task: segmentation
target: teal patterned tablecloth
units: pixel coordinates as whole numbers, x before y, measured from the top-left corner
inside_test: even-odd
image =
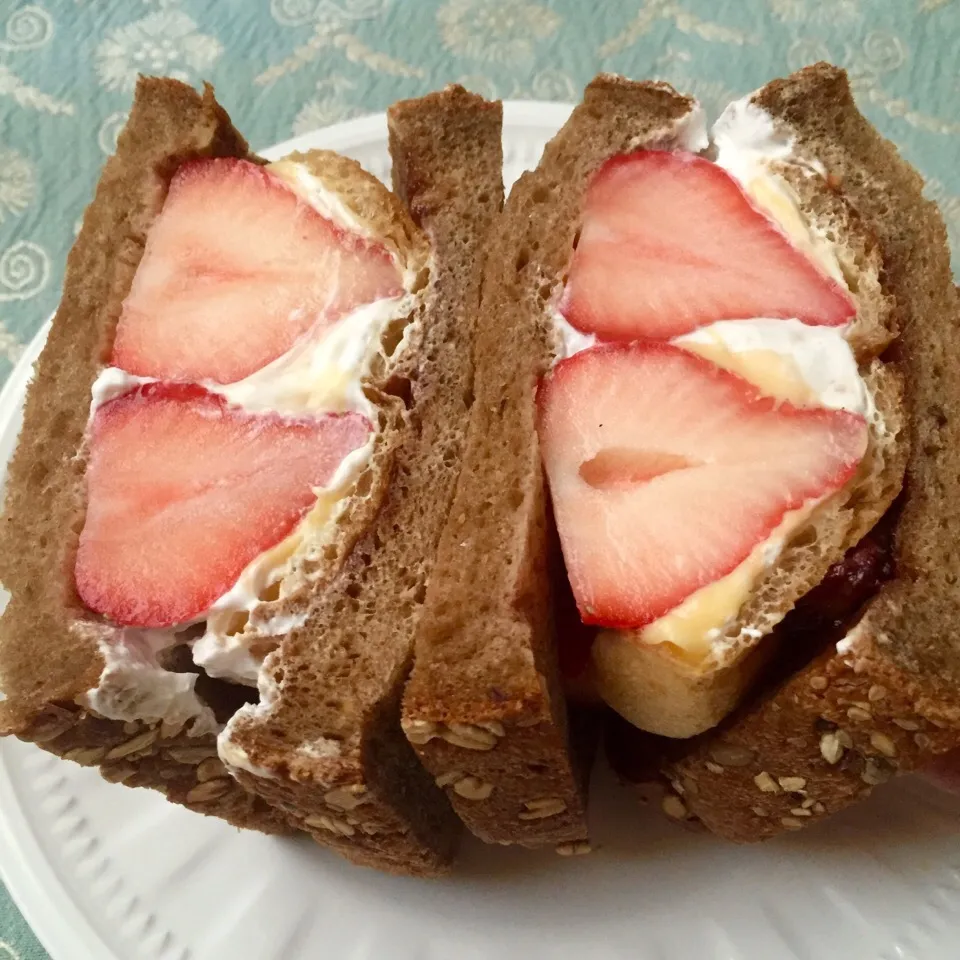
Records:
[[[137,73],[168,74],[193,83],[210,79],[238,126],[256,148],[458,81],[488,97],[578,100],[583,85],[600,70],[663,78],[698,96],[713,115],[724,103],[789,70],[825,58],[850,70],[862,108],[926,176],[929,194],[942,205],[956,252],[960,245],[960,0],[457,0],[0,0],[0,384],[58,300],[65,259],[103,164],[126,117]],[[47,957],[0,886],[0,960],[32,960]]]

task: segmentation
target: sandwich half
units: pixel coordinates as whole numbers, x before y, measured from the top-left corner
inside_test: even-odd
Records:
[[[129,121],[105,170],[68,263],[64,295],[27,398],[23,432],[8,475],[0,577],[12,596],[0,625],[0,729],[101,771],[107,779],[159,789],[171,800],[240,825],[275,831],[302,827],[313,809],[278,808],[232,777],[238,754],[222,731],[236,712],[258,701],[266,659],[285,636],[307,624],[316,601],[341,573],[356,544],[370,536],[412,468],[398,456],[423,423],[416,381],[423,375],[435,395],[458,385],[462,369],[436,354],[436,330],[450,334],[450,315],[462,316],[460,287],[452,283],[449,250],[415,225],[402,201],[357,164],[326,151],[295,154],[270,165],[252,155],[207,87],[202,95],[174,80],[141,79]],[[456,189],[455,180],[432,154],[416,171],[395,171],[401,191],[433,179],[441,199]],[[428,212],[436,237],[463,231],[459,212],[440,201]],[[404,527],[397,537],[413,557],[420,544]],[[472,355],[468,324],[457,345],[468,364]],[[453,444],[443,469],[456,470]]]
[[[734,708],[776,648],[764,640],[784,616],[882,516],[900,490],[906,448],[902,426],[901,379],[895,365],[879,358],[896,335],[898,320],[894,300],[883,288],[881,251],[865,224],[815,160],[796,156],[751,104],[733,104],[717,124],[711,148],[700,106],[667,86],[601,77],[590,86],[573,120],[579,161],[560,164],[553,177],[563,188],[546,191],[530,222],[534,239],[549,233],[547,261],[529,240],[516,247],[517,261],[541,278],[537,321],[552,339],[551,363],[538,388],[536,426],[568,576],[583,622],[597,628],[587,665],[599,696],[633,725],[652,733],[685,739],[713,727]],[[628,129],[611,89],[635,98],[628,119],[650,131],[644,137],[615,135]]]
[[[602,77],[589,86],[578,112],[605,130],[623,130],[621,111],[597,94],[617,85],[635,93],[632,107],[660,131],[619,147],[614,140],[582,167],[568,159],[558,176],[573,196],[565,206],[548,190],[531,218],[533,239],[511,248],[519,266],[542,277],[543,301],[529,318],[554,334],[552,361],[538,387],[536,428],[569,580],[583,621],[597,629],[586,657],[566,658],[624,722],[616,741],[618,767],[664,774],[675,790],[664,809],[734,839],[755,839],[800,827],[847,804],[899,770],[915,769],[957,744],[957,591],[952,563],[957,494],[952,435],[957,303],[943,224],[917,176],[855,109],[843,71],[820,63],[728,106],[708,135],[697,104],[663,84],[638,84]]]
[[[453,497],[474,390],[475,333],[483,267],[491,230],[502,205],[501,107],[454,86],[419,100],[400,102],[387,112],[396,189],[430,243],[431,257],[422,294],[422,315],[414,323],[407,351],[394,368],[390,391],[404,402],[399,413],[402,429],[389,482],[377,515],[349,551],[337,575],[316,597],[303,622],[292,627],[259,671],[260,702],[240,709],[220,736],[220,753],[242,784],[289,814],[301,828],[354,861],[396,872],[431,875],[448,868],[461,826],[444,793],[418,761],[400,727],[400,704],[439,540]]]
[[[906,465],[902,493],[884,518],[783,621],[781,646],[797,645],[799,656],[776,670],[738,712],[663,769],[682,797],[671,809],[700,818],[713,832],[736,841],[752,841],[803,828],[869,794],[875,786],[900,773],[921,769],[960,743],[960,599],[957,546],[960,535],[960,341],[960,297],[952,280],[946,230],[936,206],[922,196],[923,180],[856,109],[844,71],[820,63],[762,88],[747,100],[800,155],[823,166],[832,190],[851,208],[880,251],[880,288],[890,303],[899,335],[881,359],[899,372],[904,384],[898,418]]]

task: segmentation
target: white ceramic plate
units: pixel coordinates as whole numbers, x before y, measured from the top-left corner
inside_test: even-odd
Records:
[[[956,960],[960,947],[960,800],[914,780],[891,785],[869,802],[814,829],[753,848],[737,848],[671,827],[656,812],[643,810],[601,771],[594,793],[594,854],[571,859],[467,843],[458,873],[439,883],[398,879],[351,866],[305,840],[278,840],[240,831],[168,804],[156,793],[109,785],[96,774],[14,740],[0,745],[0,871],[22,911],[55,960],[534,960],[895,960]],[[525,102],[506,104],[504,133],[505,177],[511,183],[522,169],[535,165],[543,144],[567,117],[569,106]],[[341,124],[265,151],[268,157],[321,146],[348,153],[383,178],[389,168],[383,115]],[[46,330],[32,344],[0,396],[0,464],[13,450],[24,389]]]

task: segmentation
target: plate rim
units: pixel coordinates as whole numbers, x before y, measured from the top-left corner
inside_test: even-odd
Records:
[[[0,761],[0,877],[10,898],[19,911],[33,934],[53,960],[74,960],[79,945],[94,960],[116,960],[115,955],[99,934],[89,916],[82,910],[66,888],[41,846],[38,837],[27,820],[6,763]],[[56,902],[56,912],[48,909]],[[56,898],[49,894],[56,890]]]
[[[0,880],[34,936],[53,960],[118,960],[114,950],[101,936],[89,916],[81,909],[58,875],[27,819],[8,768],[2,757],[3,745],[0,740]],[[375,140],[385,142],[387,135],[387,116],[384,110],[319,128],[258,150],[261,156],[269,160],[277,159],[293,151],[315,149],[348,150]],[[504,100],[503,105],[503,130],[505,138],[512,129],[537,127],[550,136],[564,124],[575,104],[567,102],[527,100]],[[53,320],[51,314],[25,347],[0,391],[0,419],[28,389],[34,364],[41,352]],[[54,902],[57,910],[49,909]],[[0,467],[6,473],[6,463]]]

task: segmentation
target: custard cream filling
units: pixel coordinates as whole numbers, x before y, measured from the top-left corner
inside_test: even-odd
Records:
[[[812,327],[794,319],[746,318],[712,323],[672,341],[755,384],[765,394],[799,405],[848,410],[870,419],[876,412],[846,337],[847,327]],[[778,133],[770,115],[745,98],[729,105],[712,130],[716,162],[736,179],[756,206],[778,225],[793,245],[844,288],[848,288],[835,245],[803,215],[797,193],[776,168],[788,164],[811,176],[824,175],[818,164],[800,161],[794,153],[792,140]],[[787,513],[774,531],[729,574],[695,591],[671,611],[633,634],[638,641],[649,644],[670,643],[691,659],[702,660],[735,622],[761,577],[776,563],[786,543],[810,521],[825,498],[816,498]],[[598,338],[575,329],[561,316],[554,303],[548,308],[556,342],[556,362],[598,344]],[[750,633],[749,624],[741,632]]]
[[[205,621],[205,633],[193,643],[193,660],[212,676],[255,685],[262,658],[251,647],[258,638],[282,635],[303,624],[303,615],[263,617],[245,631],[240,630],[268,595],[281,601],[289,590],[285,582],[297,563],[318,557],[335,535],[339,519],[361,475],[369,466],[377,435],[377,409],[364,393],[362,382],[381,350],[381,341],[389,326],[412,314],[419,296],[413,292],[416,271],[403,269],[404,293],[359,307],[330,326],[305,333],[285,354],[234,384],[200,383],[205,389],[250,412],[298,416],[327,413],[358,412],[367,418],[373,427],[367,442],[344,458],[327,484],[314,489],[316,502],[284,540],[257,556],[241,573],[235,584],[204,613],[191,621],[160,630],[124,629],[116,651],[114,642],[100,644],[107,664],[99,685],[86,695],[101,715],[133,720],[129,706],[134,685],[149,700],[151,712],[159,711],[163,699],[171,716],[179,716],[190,692],[169,680],[194,676],[169,673],[157,664],[157,653],[183,641],[182,632]],[[282,160],[268,166],[323,215],[350,232],[369,237],[371,232],[338,197],[300,164]],[[153,380],[107,366],[93,383],[90,418],[103,403]],[[407,323],[393,357],[407,347],[411,330]]]
[[[717,322],[673,341],[757,385],[764,394],[801,406],[813,406],[846,410],[871,419],[874,407],[850,346],[836,328],[808,326],[796,320],[758,319]],[[729,574],[695,591],[672,610],[637,633],[637,639],[646,644],[671,643],[693,658],[703,658],[734,622],[762,576],[776,563],[785,545],[812,518],[825,498],[815,498],[786,513],[776,529]]]

